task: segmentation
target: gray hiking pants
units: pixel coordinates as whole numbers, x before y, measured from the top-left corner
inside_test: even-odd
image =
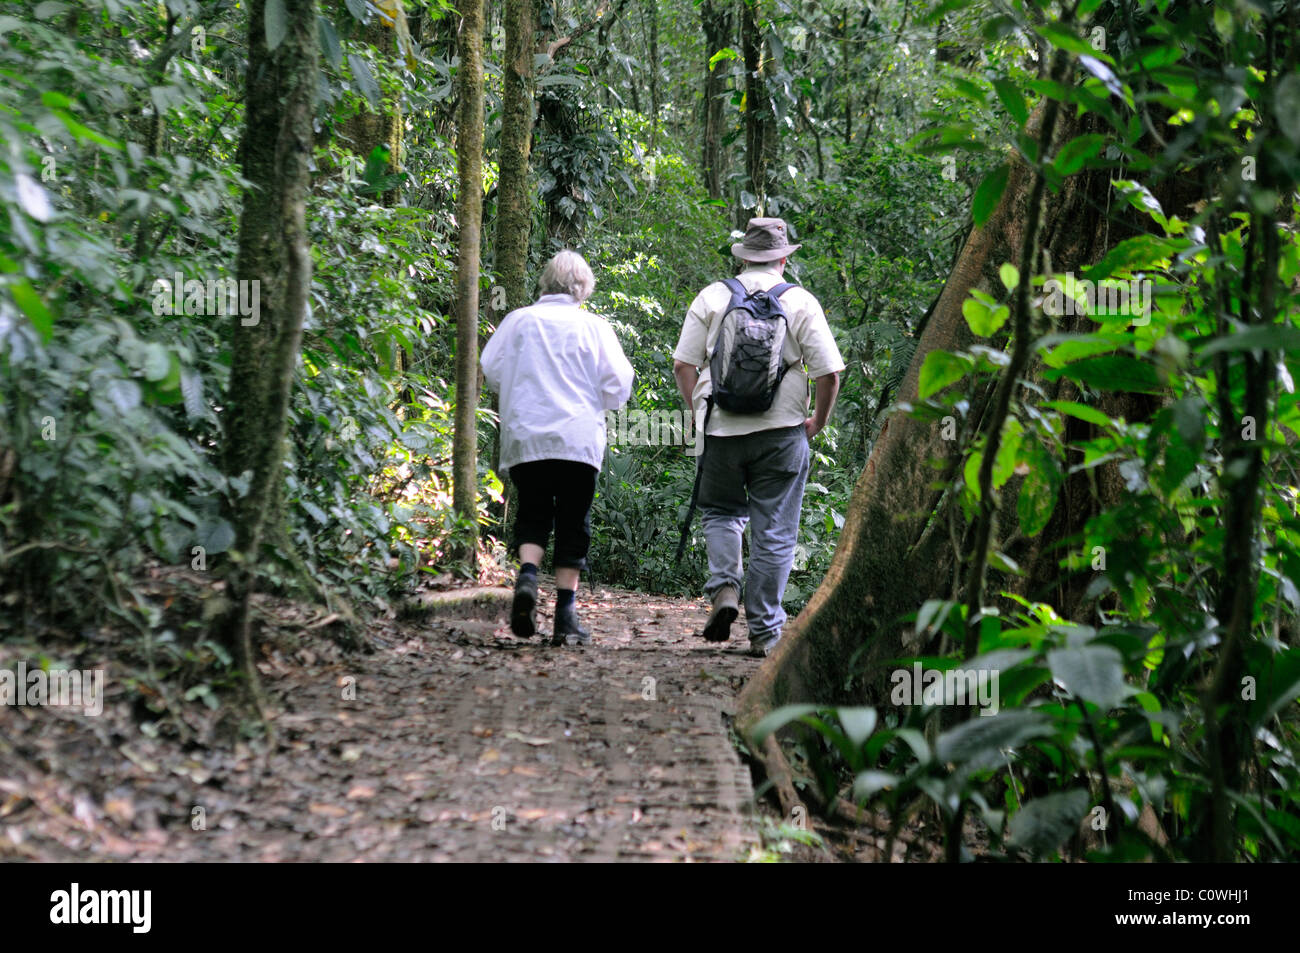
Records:
[[[706,437],[698,504],[705,536],[710,574],[704,593],[711,598],[723,585],[732,585],[742,592],[751,644],[762,648],[776,643],[787,617],[781,602],[795,554],[803,492],[809,469],[810,447],[803,425],[728,437]],[[749,570],[746,576],[742,559],[742,538],[746,523],[750,524]]]

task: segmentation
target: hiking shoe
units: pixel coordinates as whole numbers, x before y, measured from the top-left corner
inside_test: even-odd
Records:
[[[577,617],[576,604],[572,604],[562,608],[557,608],[554,623],[554,632],[552,644],[556,646],[567,645],[588,645],[592,639],[590,631],[582,627]]]
[[[536,574],[522,574],[517,578],[511,612],[511,629],[514,635],[521,638],[530,638],[536,633],[536,618],[535,614],[538,592]]]
[[[703,632],[704,639],[711,642],[726,642],[730,636],[730,627],[737,617],[739,593],[734,586],[725,585],[716,591],[713,597],[713,607]]]
[[[780,634],[773,638],[756,640],[751,637],[748,653],[751,657],[766,658],[772,654],[780,640]]]

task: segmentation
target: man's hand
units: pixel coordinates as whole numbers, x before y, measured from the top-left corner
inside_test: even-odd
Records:
[[[834,406],[839,387],[839,373],[832,373],[815,379],[815,403],[814,416],[806,419],[804,425],[809,442],[823,429]]]

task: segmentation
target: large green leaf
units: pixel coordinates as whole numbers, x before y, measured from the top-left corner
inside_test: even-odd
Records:
[[[974,194],[972,208],[974,224],[978,227],[985,224],[1000,201],[1008,181],[1010,166],[1004,162],[991,171],[981,182]]]
[[[920,371],[918,387],[918,394],[921,399],[925,399],[961,379],[970,371],[973,365],[969,359],[940,350],[935,350],[927,354]]]
[[[1118,242],[1098,263],[1082,271],[1081,278],[1096,281],[1121,273],[1161,268],[1167,265],[1169,259],[1192,244],[1188,239],[1162,237],[1151,235],[1140,235]]]
[[[1079,171],[1091,159],[1098,155],[1107,143],[1109,137],[1099,134],[1084,134],[1073,139],[1062,147],[1054,162],[1054,166],[1059,174],[1067,176]]]
[[[1056,502],[1058,482],[1053,462],[1045,452],[1031,451],[1032,459],[1028,462],[1029,470],[1021,486],[1017,501],[1017,514],[1022,531],[1027,538],[1035,536],[1044,529],[1050,519]],[[1036,442],[1030,441],[1033,446],[1037,447]]]
[[[380,109],[380,89],[365,59],[354,53],[347,57],[356,86],[372,108],[376,110]]]
[[[953,763],[967,761],[977,756],[1017,746],[1030,739],[1052,734],[1052,723],[1044,716],[1034,711],[1021,709],[1006,711],[990,716],[982,715],[976,716],[940,735],[935,746],[937,756],[941,761]]]
[[[755,745],[761,745],[769,735],[801,717],[817,712],[822,706],[811,704],[795,704],[781,707],[770,713],[760,720],[753,730],[752,739]]]
[[[1062,376],[1101,390],[1153,393],[1159,392],[1162,387],[1158,373],[1154,366],[1135,357],[1117,354],[1100,356],[1077,361],[1063,367],[1049,370],[1045,375],[1052,381]]]
[[[1226,351],[1255,350],[1300,350],[1300,329],[1288,326],[1272,325],[1260,325],[1233,334],[1217,338],[1198,352],[1203,357]]]
[[[1077,830],[1087,814],[1090,803],[1089,793],[1081,788],[1047,795],[1030,801],[1012,816],[1007,829],[1007,841],[1009,845],[1026,851],[1035,856],[1045,856],[1056,850]]]
[[[1048,653],[1047,660],[1053,675],[1073,695],[1107,710],[1120,703],[1130,692],[1124,680],[1123,662],[1120,653],[1110,645],[1091,644],[1075,648],[1057,649]]]
[[[1017,124],[1023,126],[1029,117],[1028,108],[1019,89],[1009,79],[998,79],[993,81],[994,87],[1000,101]]]
[[[873,707],[842,707],[837,710],[837,715],[841,726],[852,744],[859,747],[864,744],[876,727],[877,721],[877,713]]]
[[[287,33],[287,16],[283,0],[266,0],[264,10],[265,38],[268,51],[273,52],[283,41]]]

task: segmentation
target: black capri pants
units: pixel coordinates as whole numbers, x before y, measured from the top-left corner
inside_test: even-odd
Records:
[[[514,522],[513,545],[516,551],[521,544],[535,544],[546,550],[553,528],[555,533],[554,567],[584,570],[590,542],[590,509],[593,500],[598,469],[587,464],[574,461],[548,459],[514,465],[509,470],[509,478],[517,486],[518,508]]]

